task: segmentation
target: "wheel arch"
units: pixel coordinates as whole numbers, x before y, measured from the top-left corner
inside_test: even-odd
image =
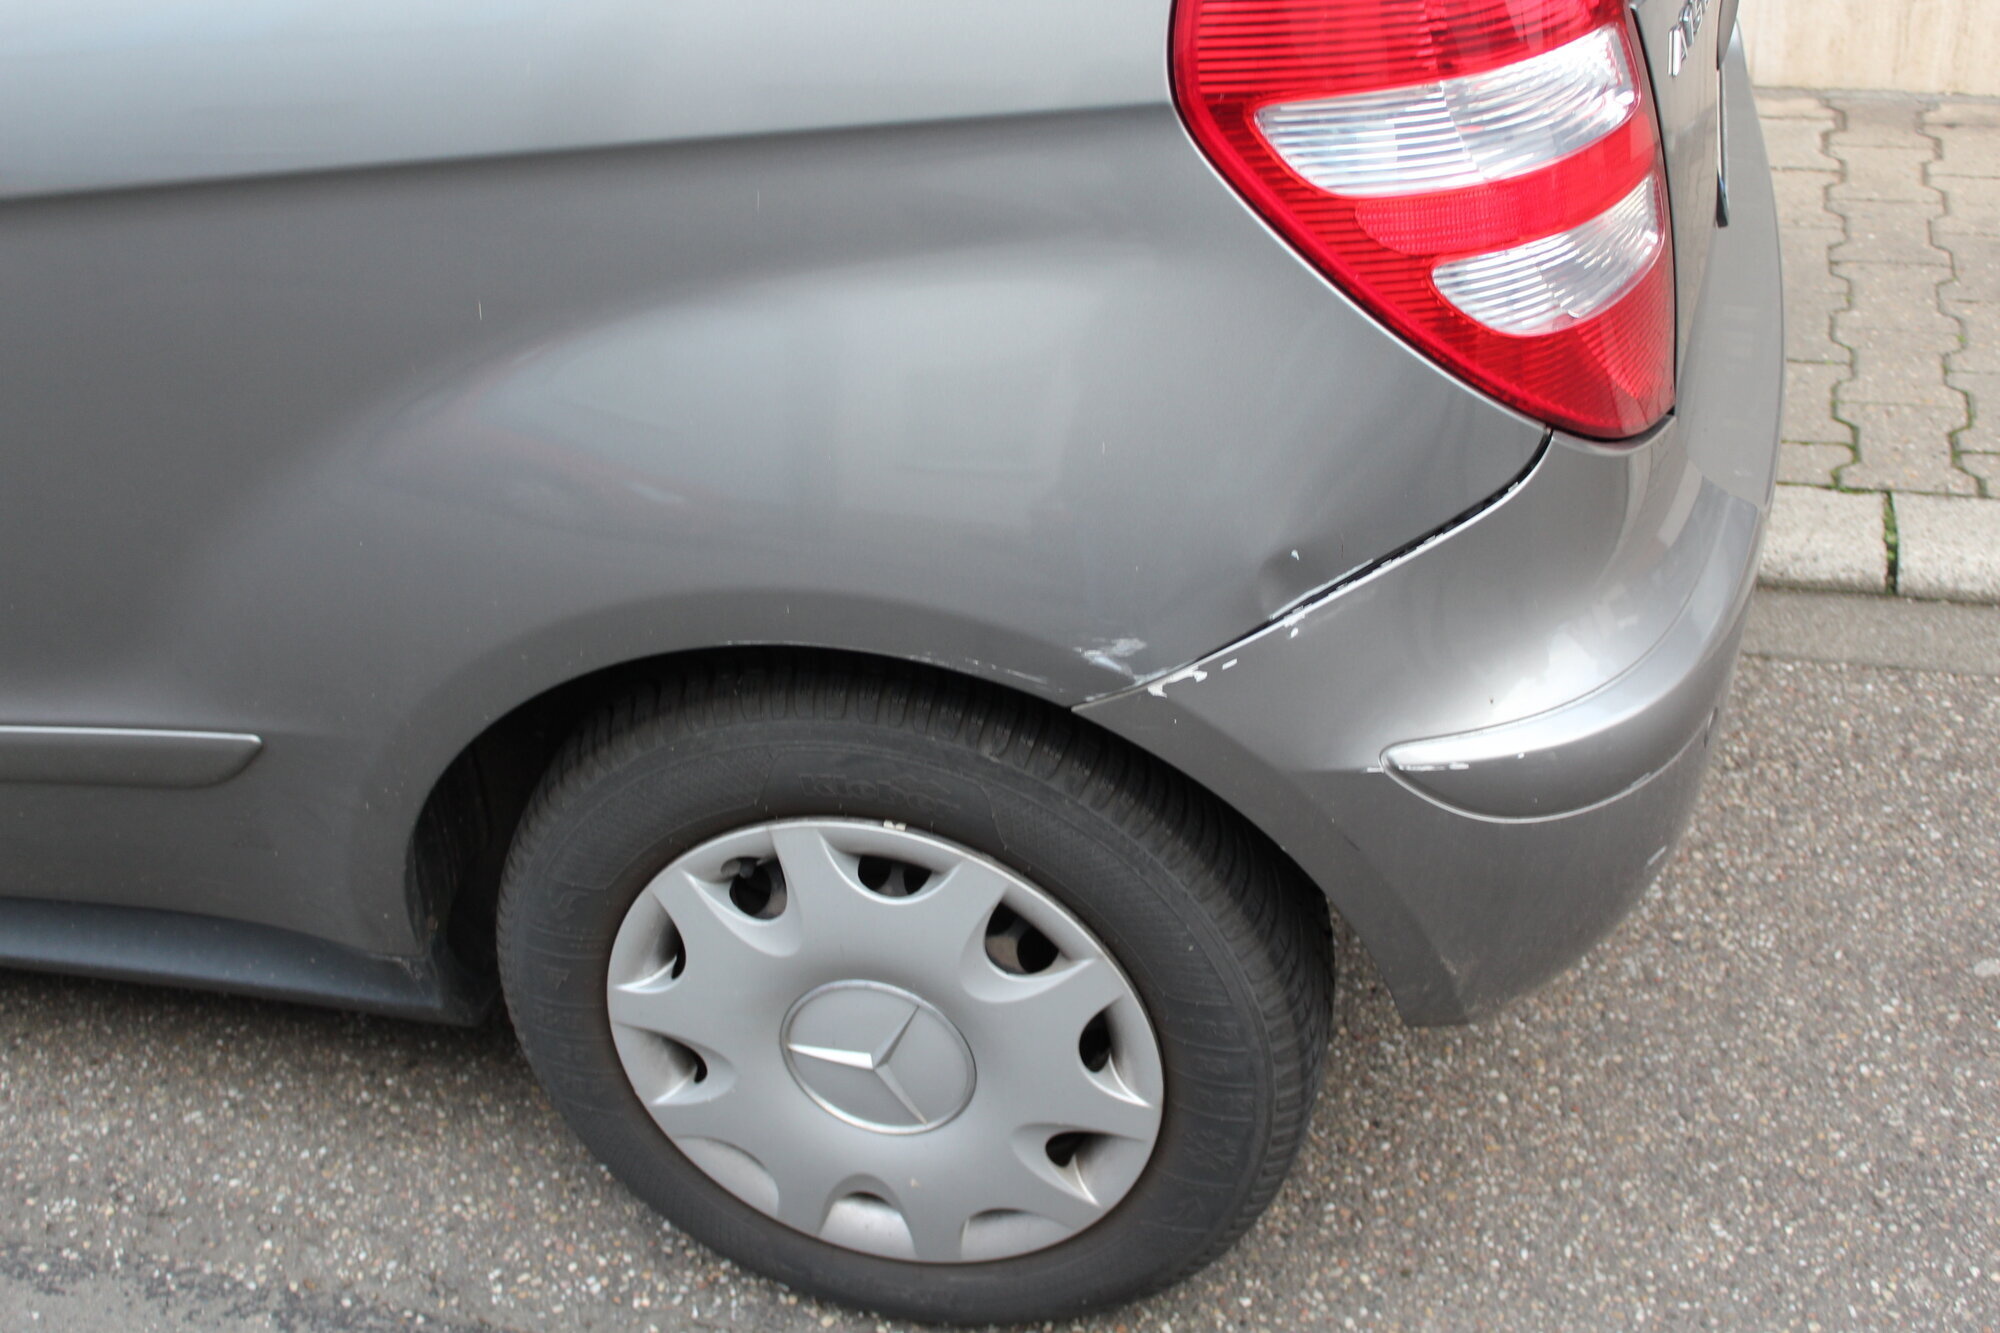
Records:
[[[942,665],[847,649],[785,644],[701,648],[656,654],[597,669],[553,685],[498,716],[462,744],[431,782],[407,836],[406,888],[414,924],[433,943],[442,942],[474,975],[491,976],[498,896],[508,850],[534,792],[570,736],[593,715],[635,692],[681,675],[722,668],[804,673],[809,671],[924,674],[971,691],[1000,696],[1091,733],[1100,742],[1159,767],[1228,814],[1282,869],[1284,882],[1338,922],[1339,908],[1255,822],[1209,787],[1088,718],[1028,690]]]

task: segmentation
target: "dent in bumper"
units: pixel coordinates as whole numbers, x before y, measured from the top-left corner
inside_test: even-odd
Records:
[[[1264,829],[1319,885],[1364,941],[1409,1022],[1460,1022],[1499,1005],[1564,967],[1619,920],[1656,872],[1692,809],[1713,719],[1727,685],[1754,572],[1761,509],[1704,480],[1669,440],[1620,456],[1556,443],[1515,493],[1445,538],[1159,683],[1084,707],[1082,713],[1190,773]]]
[[[1755,521],[1718,523],[1710,553],[1687,605],[1659,641],[1633,667],[1583,697],[1514,722],[1390,745],[1382,755],[1382,769],[1404,786],[1452,812],[1480,819],[1527,821],[1557,819],[1628,798],[1679,762],[1687,748],[1707,732],[1730,675],[1736,629],[1716,636],[1741,614],[1742,571],[1754,561]]]

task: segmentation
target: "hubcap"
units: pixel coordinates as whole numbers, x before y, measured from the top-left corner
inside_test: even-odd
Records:
[[[875,1255],[942,1263],[1000,1259],[1053,1245],[1093,1225],[1123,1198],[1142,1173],[1158,1137],[1165,1082],[1157,1041],[1133,987],[1101,943],[1061,903],[1013,872],[959,844],[877,822],[828,819],[762,823],[716,839],[677,858],[637,895],[614,941],[606,991],[611,1032],[627,1077],[662,1131],[688,1160],[747,1205],[800,1232]]]
[[[783,1045],[791,1071],[806,1093],[832,1114],[856,1126],[889,1134],[913,1133],[935,1128],[956,1116],[970,1100],[974,1083],[973,1057],[961,1034],[935,1007],[904,990],[871,981],[846,981],[823,986],[801,999],[785,1022]]]

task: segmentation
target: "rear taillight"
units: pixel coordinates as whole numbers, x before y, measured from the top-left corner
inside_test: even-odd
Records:
[[[1587,436],[1618,439],[1646,429],[1671,407],[1674,331],[1672,259],[1663,169],[1646,76],[1623,0],[1179,0],[1172,41],[1176,97],[1194,137],[1216,166],[1281,235],[1380,320],[1454,372],[1531,416]]]

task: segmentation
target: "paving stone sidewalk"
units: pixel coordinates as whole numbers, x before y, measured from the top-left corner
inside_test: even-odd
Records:
[[[2000,100],[1760,89],[1758,101],[1777,188],[1787,300],[1785,416],[1778,489],[1760,575],[1766,585],[2000,603]]]

